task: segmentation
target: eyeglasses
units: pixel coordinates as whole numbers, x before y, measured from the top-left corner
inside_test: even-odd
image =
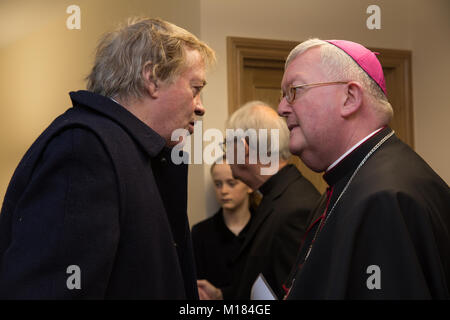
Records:
[[[286,100],[289,104],[293,103],[296,97],[296,93],[298,89],[312,87],[323,86],[341,84],[346,84],[349,82],[347,81],[335,81],[333,82],[329,82],[315,83],[298,85],[294,86],[290,85],[286,93],[282,91],[281,94],[280,101],[280,103],[283,98],[286,98]]]

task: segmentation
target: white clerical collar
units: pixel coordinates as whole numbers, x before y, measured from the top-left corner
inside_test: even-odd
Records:
[[[378,132],[382,129],[384,128],[382,127],[378,129],[377,129],[361,140],[348,150],[341,156],[328,167],[325,172],[327,172],[333,168],[343,159],[354,150],[363,143]]]

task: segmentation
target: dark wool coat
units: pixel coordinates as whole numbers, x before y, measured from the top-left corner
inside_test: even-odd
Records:
[[[73,106],[60,116],[47,128],[26,153],[15,172],[6,193],[0,217],[0,297],[11,299],[64,299],[68,298],[111,299],[193,299],[197,297],[192,247],[186,211],[187,195],[187,165],[172,165],[169,149],[165,148],[165,140],[120,105],[105,97],[86,91],[70,92]],[[73,288],[76,274],[72,266],[79,268],[80,288]]]
[[[292,287],[287,299],[448,299],[450,282],[450,190],[447,184],[412,150],[394,135],[388,138],[368,159],[356,174],[346,190],[342,193],[353,173],[369,151],[393,131],[389,128],[384,128],[352,152],[324,176],[330,188],[316,213],[288,285]],[[329,217],[319,231],[306,260],[307,253],[315,234],[318,230],[323,212]]]

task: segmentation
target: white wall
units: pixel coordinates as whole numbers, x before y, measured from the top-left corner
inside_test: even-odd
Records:
[[[86,88],[84,78],[89,72],[92,65],[96,45],[101,34],[112,30],[132,16],[146,16],[163,18],[189,30],[198,36],[200,32],[200,0],[126,0],[0,0],[0,195],[1,204],[9,181],[22,156],[31,144],[56,116],[62,113],[71,106],[68,92]],[[198,166],[193,166],[190,171],[189,192],[189,212],[200,212],[204,215],[204,202],[203,169]],[[65,21],[69,16],[65,9],[72,4],[80,5],[81,12],[81,30],[67,30]]]
[[[415,132],[415,144],[416,150],[445,181],[450,185],[450,0],[435,0],[429,1],[412,1],[411,8],[412,12],[409,31],[412,35],[411,49],[413,53],[413,93]]]

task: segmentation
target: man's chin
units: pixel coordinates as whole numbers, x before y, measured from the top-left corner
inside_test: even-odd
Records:
[[[186,143],[185,142],[186,135],[182,135],[181,137],[180,135],[177,141],[171,140],[166,141],[166,146],[170,148],[171,148],[179,144],[182,146]]]
[[[292,154],[300,157],[304,149],[304,145],[303,147],[302,143],[296,143],[295,141],[291,140],[289,144],[289,149]]]
[[[311,170],[318,173],[325,171],[326,167],[324,169],[322,161],[317,161],[320,160],[316,158],[312,153],[308,152],[303,149],[300,150],[295,152],[291,151],[292,154],[296,155],[302,160],[303,164]]]

